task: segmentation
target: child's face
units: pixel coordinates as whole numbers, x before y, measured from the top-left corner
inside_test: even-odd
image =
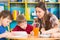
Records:
[[[20,23],[20,27],[24,29],[26,29],[27,25],[27,22],[22,22],[24,23]]]
[[[9,25],[12,21],[13,20],[10,20],[9,16],[5,18],[2,18],[2,24],[4,27]]]

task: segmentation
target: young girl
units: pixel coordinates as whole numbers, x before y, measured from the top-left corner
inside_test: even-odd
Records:
[[[0,40],[7,40],[4,38],[9,37],[12,35],[11,33],[6,31],[5,27],[9,25],[12,21],[12,16],[9,11],[5,10],[1,12],[0,15]]]

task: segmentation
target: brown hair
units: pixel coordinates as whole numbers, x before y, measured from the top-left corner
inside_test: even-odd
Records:
[[[9,19],[12,20],[13,20],[12,15],[10,12],[11,11],[5,10],[3,10],[0,14],[0,19],[1,17],[5,18],[9,16]]]
[[[45,11],[46,11],[46,7],[44,2],[38,2],[36,6],[35,7],[35,8],[38,7],[44,10]]]
[[[52,25],[49,20],[51,19],[49,18],[53,15],[51,13],[47,13],[47,10],[44,2],[40,2],[34,7],[36,8],[37,7],[41,8],[44,12],[45,10],[45,12],[42,22],[41,21],[38,17],[38,20],[40,24],[46,24],[44,26],[45,30],[50,30],[48,29],[52,28]],[[40,31],[42,27],[43,26],[40,26]]]
[[[16,20],[18,24],[23,22],[27,20],[25,18],[24,15],[18,15]]]

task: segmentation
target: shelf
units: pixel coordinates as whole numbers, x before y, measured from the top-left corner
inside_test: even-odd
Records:
[[[31,20],[26,20],[29,21],[33,21],[33,19]],[[16,23],[16,20],[12,20],[15,21]]]
[[[39,2],[27,2],[30,4],[37,4]]]
[[[44,2],[47,4],[60,4],[60,2]]]
[[[33,23],[33,20],[26,20],[28,21],[32,21]]]
[[[26,3],[24,2],[9,2],[12,3]]]

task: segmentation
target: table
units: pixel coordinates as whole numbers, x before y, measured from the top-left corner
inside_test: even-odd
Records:
[[[29,37],[25,38],[10,38],[8,39],[15,40],[60,40],[60,38],[42,38],[32,37]]]
[[[60,40],[60,38],[42,38],[38,36],[39,37],[35,37],[31,35],[25,36],[24,38],[24,35],[22,39],[20,36],[18,36],[16,37],[12,35],[9,39],[14,40],[56,40],[56,39]]]

